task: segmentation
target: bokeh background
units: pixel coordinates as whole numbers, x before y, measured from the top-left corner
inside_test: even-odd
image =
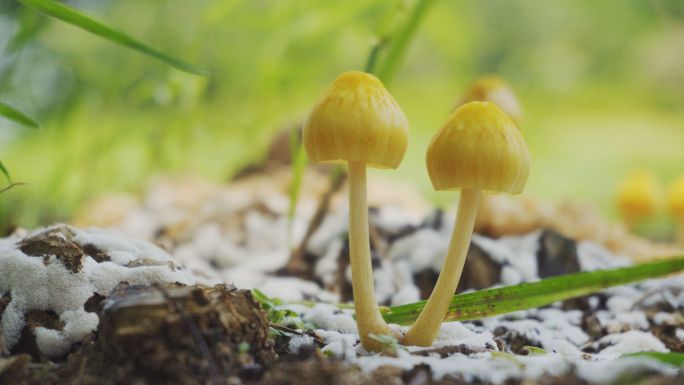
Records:
[[[35,226],[67,217],[85,201],[104,192],[142,193],[151,175],[162,173],[191,174],[226,182],[236,170],[263,157],[270,140],[282,129],[300,123],[325,87],[343,70],[364,68],[372,45],[405,16],[413,1],[213,0],[174,1],[136,0],[82,0],[65,2],[170,54],[213,71],[209,77],[188,74],[38,13],[12,0],[0,2],[0,101],[14,105],[42,122],[42,130],[30,130],[0,119],[0,155],[15,180],[30,183],[0,195],[3,225]],[[592,202],[609,216],[614,216],[613,192],[620,178],[637,166],[651,169],[664,184],[684,170],[684,2],[676,0],[597,2],[592,0],[462,1],[434,0],[388,87],[405,111],[412,129],[408,153],[399,170],[377,172],[413,183],[438,204],[453,199],[453,194],[433,193],[424,167],[424,151],[430,138],[470,84],[480,74],[497,73],[507,80],[518,95],[526,116],[521,127],[534,160],[527,193],[545,199],[572,199]]]

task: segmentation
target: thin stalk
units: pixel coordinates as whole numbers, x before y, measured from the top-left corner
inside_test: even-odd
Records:
[[[459,281],[464,265],[469,247],[475,220],[481,195],[480,189],[462,189],[456,220],[447,255],[435,286],[430,297],[415,323],[407,333],[402,342],[406,345],[430,346],[438,334],[443,319],[448,310]]]
[[[380,341],[372,338],[369,334],[380,335],[392,335],[391,330],[382,317],[375,299],[374,282],[370,251],[368,215],[366,192],[366,165],[362,162],[350,162],[348,171],[349,175],[349,236],[350,264],[352,272],[352,284],[356,318],[361,342],[365,349],[372,351],[382,351],[382,345]]]

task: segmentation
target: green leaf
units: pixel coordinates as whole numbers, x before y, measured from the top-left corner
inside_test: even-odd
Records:
[[[387,84],[391,82],[402,61],[409,44],[419,27],[434,0],[418,0],[412,10],[406,22],[400,26],[392,35],[389,41],[387,53],[384,59],[380,64],[376,74],[383,82]],[[376,56],[378,55],[374,47],[367,63],[367,67],[374,68],[376,64],[377,60]],[[380,44],[385,44],[382,39]],[[378,50],[382,47],[378,46]]]
[[[12,182],[12,181],[11,177],[7,169],[2,162],[1,160],[0,162],[0,173],[1,171],[10,183]]]
[[[535,282],[484,290],[464,294],[454,295],[444,321],[461,321],[479,319],[548,305],[554,302],[590,294],[612,286],[627,284],[646,279],[659,277],[684,270],[684,257],[677,257],[613,270],[602,270],[576,273],[548,278]],[[425,305],[426,301],[421,301],[416,303],[392,307],[383,310],[383,316],[387,322],[408,325],[414,322]]]
[[[640,352],[624,355],[621,357],[648,357],[659,361],[663,363],[668,364],[679,367],[684,366],[684,354],[676,352],[666,352],[668,353],[660,352],[656,352]]]
[[[40,126],[37,122],[20,111],[4,103],[0,103],[0,116],[4,117],[10,120],[27,127],[34,128],[39,128]]]
[[[183,71],[196,74],[205,75],[208,71],[173,57],[167,55],[155,49],[150,47],[128,35],[122,32],[116,30],[93,19],[89,16],[77,10],[52,0],[18,0],[23,4],[55,18],[104,38],[113,42],[130,48],[155,58],[176,68]]]
[[[522,351],[526,351],[528,355],[543,355],[547,354],[546,350],[542,348],[534,346],[524,346]]]

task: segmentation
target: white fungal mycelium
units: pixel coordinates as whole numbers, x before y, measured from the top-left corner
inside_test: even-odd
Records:
[[[59,356],[67,352],[72,344],[83,340],[96,329],[99,319],[95,313],[85,312],[84,303],[95,294],[106,296],[118,285],[123,282],[133,285],[149,285],[157,283],[170,283],[193,284],[197,282],[192,274],[176,265],[170,255],[159,248],[145,241],[125,239],[110,232],[98,230],[84,230],[68,227],[73,236],[72,241],[79,245],[91,245],[107,255],[110,260],[99,262],[86,253],[81,270],[73,272],[54,256],[30,256],[21,251],[19,245],[21,237],[11,237],[0,240],[0,298],[7,295],[10,299],[1,317],[0,327],[6,348],[10,349],[18,342],[25,323],[25,315],[29,310],[53,311],[64,325],[60,331],[43,327],[36,327],[35,332],[36,343],[41,352],[48,356]],[[39,229],[28,237],[47,230]]]

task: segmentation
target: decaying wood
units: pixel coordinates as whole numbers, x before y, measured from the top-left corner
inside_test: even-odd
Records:
[[[71,354],[65,363],[56,365],[48,362],[26,366],[27,355],[14,355],[10,359],[22,358],[23,362],[0,359],[0,384],[13,383],[4,380],[20,373],[24,384],[61,384],[70,383],[93,384],[227,384],[233,379],[244,378],[245,372],[260,373],[275,363],[276,357],[269,335],[269,323],[264,313],[249,291],[220,286],[211,288],[172,286],[162,287],[139,287],[121,286],[104,301],[99,312],[100,322],[97,334],[80,346],[78,350]]]

